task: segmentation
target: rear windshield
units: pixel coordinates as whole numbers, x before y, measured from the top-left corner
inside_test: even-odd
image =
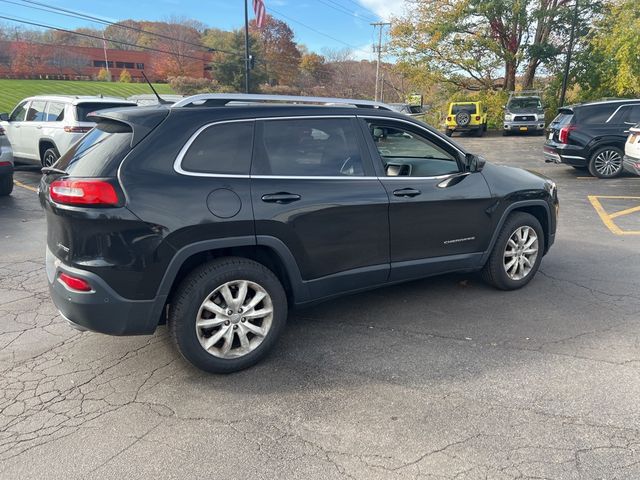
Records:
[[[58,161],[54,167],[64,170],[70,175],[77,177],[107,177],[114,176],[121,162],[130,150],[133,133],[131,127],[119,122],[105,120],[99,123],[77,143],[70,148]]]
[[[572,118],[573,118],[573,114],[568,112],[560,112],[553,120],[551,123],[555,125],[562,126],[566,125],[570,123]]]
[[[475,114],[476,112],[476,105],[474,104],[460,104],[456,105],[452,105],[452,114],[454,115],[462,111],[465,111],[471,114]]]
[[[88,122],[92,121],[87,119],[87,115],[92,112],[106,109],[113,108],[132,106],[136,106],[135,103],[126,104],[120,103],[113,103],[98,102],[94,103],[82,103],[77,105],[77,120],[80,122]]]

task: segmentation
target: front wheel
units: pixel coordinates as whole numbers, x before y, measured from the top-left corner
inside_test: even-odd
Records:
[[[230,373],[250,367],[259,361],[271,350],[283,329],[287,318],[287,300],[283,287],[275,275],[263,265],[248,259],[233,257],[227,257],[212,261],[196,269],[182,281],[172,301],[168,320],[170,333],[180,353],[196,367],[211,373]]]
[[[604,179],[617,177],[623,172],[623,151],[616,147],[608,146],[597,150],[591,157],[588,167],[590,174],[596,177]]]
[[[523,212],[515,212],[508,217],[499,235],[492,252],[482,272],[485,281],[495,287],[502,290],[514,290],[522,287],[531,281],[538,269],[543,255],[545,242],[543,230],[537,218],[530,214]]]
[[[10,195],[13,190],[13,174],[8,174],[0,176],[0,196],[6,196]]]

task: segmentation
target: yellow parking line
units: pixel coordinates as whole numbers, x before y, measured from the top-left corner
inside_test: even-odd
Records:
[[[635,207],[630,208],[610,214],[609,213],[610,218],[614,218],[625,215],[640,211],[640,205]]]
[[[615,235],[640,235],[640,231],[634,231],[622,230],[614,223],[613,218],[638,211],[640,211],[640,206],[631,208],[617,212],[613,214],[608,214],[602,206],[598,198],[611,199],[640,199],[640,197],[616,196],[587,196],[590,202],[607,228]]]
[[[16,180],[14,180],[14,183],[15,185],[26,189],[37,193],[37,188],[30,186]]]

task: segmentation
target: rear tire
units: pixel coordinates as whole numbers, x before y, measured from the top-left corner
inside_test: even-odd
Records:
[[[8,174],[0,176],[0,196],[7,196],[11,194],[13,190],[13,174]]]
[[[453,131],[452,129],[446,129],[445,131],[445,135],[448,137],[452,137]]]
[[[180,284],[172,300],[168,322],[170,334],[182,356],[198,368],[211,373],[230,373],[250,367],[263,358],[274,346],[285,325],[288,313],[287,300],[283,287],[275,275],[263,265],[248,259],[236,257],[225,257],[202,265],[189,274]]]
[[[484,131],[485,131],[483,126],[481,126],[474,132],[476,137],[482,137],[484,135]]]
[[[56,163],[60,156],[59,153],[55,147],[53,147],[46,150],[42,156],[41,163],[43,167],[47,167],[51,166]]]
[[[490,256],[482,271],[483,280],[496,288],[503,290],[514,290],[525,286],[535,275],[541,262],[545,246],[544,232],[537,218],[530,214],[523,212],[514,212],[507,218],[497,239]],[[518,239],[523,237],[519,236],[519,231],[523,236],[526,231],[526,237],[521,246]],[[526,262],[520,260],[522,256],[527,258]]]
[[[599,149],[593,153],[589,161],[588,168],[591,175],[603,179],[615,178],[621,175],[623,171],[623,151],[617,147],[607,146]]]

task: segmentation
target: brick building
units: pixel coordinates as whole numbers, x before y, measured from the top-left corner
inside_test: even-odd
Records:
[[[167,80],[158,72],[160,63],[165,63],[169,55],[152,51],[106,49],[106,61],[104,49],[98,48],[62,45],[52,45],[19,41],[0,41],[0,78],[61,79],[82,79],[87,80],[95,78],[102,68],[108,67],[113,80],[117,80],[121,72],[126,69],[131,74],[133,81],[143,81],[142,70],[152,81]],[[188,62],[191,76],[202,77],[210,77],[209,63],[212,57],[208,52],[189,53],[189,57],[201,57],[201,61],[194,58],[183,58],[182,62]]]

